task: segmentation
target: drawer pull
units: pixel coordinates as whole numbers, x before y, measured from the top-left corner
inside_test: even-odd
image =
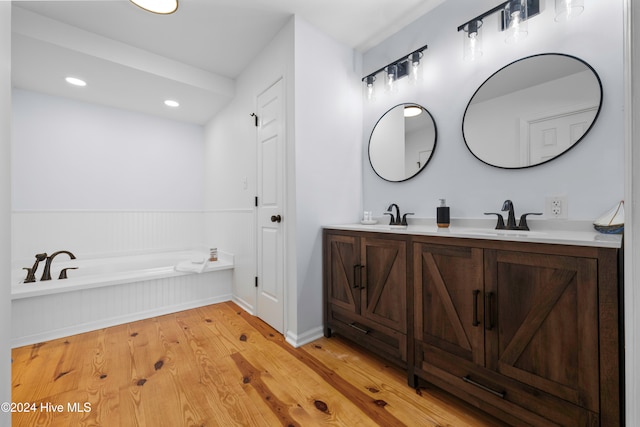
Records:
[[[368,330],[361,328],[355,324],[355,322],[351,323],[348,325],[362,333],[367,334],[369,333],[369,330]]]
[[[478,319],[478,298],[480,291],[481,290],[473,290],[473,319],[472,326],[477,327],[480,323]]]
[[[481,389],[501,398],[502,399],[504,399],[506,395],[506,392],[504,392],[496,391],[471,379],[470,380],[469,376],[468,376],[461,377],[462,380]]]
[[[486,330],[492,330],[494,326],[493,300],[493,292],[488,292],[485,297],[486,301],[486,309],[488,320],[486,323]]]

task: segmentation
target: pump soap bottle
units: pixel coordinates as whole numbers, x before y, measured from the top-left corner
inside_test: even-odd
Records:
[[[436,223],[439,228],[448,228],[450,224],[450,210],[448,206],[446,206],[446,199],[440,199],[440,205],[437,209],[437,214]]]

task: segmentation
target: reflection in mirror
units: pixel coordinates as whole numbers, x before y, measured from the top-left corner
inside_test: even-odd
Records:
[[[424,107],[416,104],[401,104],[391,109],[380,118],[372,131],[369,143],[369,160],[374,171],[383,179],[396,182],[408,180],[420,172],[430,160],[436,145],[437,133],[436,126],[432,116]]]
[[[503,168],[523,168],[545,163],[568,151],[586,135],[598,116],[602,101],[602,88],[600,80],[593,68],[580,59],[562,54],[542,54],[521,59],[501,69],[486,80],[474,94],[465,111],[462,127],[465,141],[472,154],[482,161],[490,165]]]

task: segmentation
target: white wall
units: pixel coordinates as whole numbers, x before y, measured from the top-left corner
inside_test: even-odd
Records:
[[[13,259],[21,262],[39,252],[66,249],[85,256],[197,247],[203,245],[204,129],[199,126],[23,90],[15,89],[13,93],[12,166],[13,210]]]
[[[287,203],[283,212],[287,255],[286,264],[285,328],[288,341],[297,345],[322,333],[322,284],[321,225],[356,221],[361,208],[360,163],[361,139],[361,115],[359,74],[354,73],[358,58],[351,49],[341,45],[313,28],[298,17],[294,17],[237,80],[235,99],[206,126],[206,244],[225,248],[235,254],[234,285],[234,299],[250,312],[255,313],[256,295],[253,279],[256,273],[255,223],[254,200],[256,194],[256,133],[251,114],[256,109],[256,96],[279,78],[284,76],[287,107],[286,127]]]
[[[627,54],[625,64],[625,88],[626,92],[625,107],[626,129],[625,188],[625,206],[626,210],[625,227],[625,286],[624,293],[625,309],[625,356],[626,426],[640,425],[640,391],[640,320],[640,314],[637,309],[640,304],[640,264],[638,260],[640,256],[640,76],[640,8],[637,1],[625,0],[626,13],[624,25],[625,31],[625,50]]]
[[[483,218],[483,212],[496,211],[505,199],[513,199],[517,213],[543,211],[545,196],[566,194],[568,199],[568,215],[570,219],[593,220],[623,198],[623,150],[622,19],[622,1],[608,2],[587,2],[584,13],[573,21],[558,24],[554,20],[553,2],[542,2],[543,12],[529,21],[529,36],[519,44],[505,45],[502,34],[495,30],[499,14],[486,18],[484,24],[484,55],[475,62],[465,62],[462,58],[462,35],[455,30],[467,20],[495,6],[495,0],[457,0],[446,2],[364,54],[363,69],[365,73],[375,70],[425,44],[429,45],[423,57],[423,82],[415,86],[408,85],[405,79],[398,81],[398,93],[377,92],[375,101],[364,104],[363,164],[364,208],[379,216],[392,201],[398,203],[403,211],[415,212],[418,217],[434,218],[438,198],[446,198],[451,208],[452,218]],[[506,170],[487,166],[476,159],[466,148],[461,130],[462,118],[466,105],[476,89],[494,72],[513,61],[526,56],[546,52],[557,52],[577,56],[593,66],[602,80],[604,94],[601,114],[589,134],[568,154],[541,166],[523,170]],[[438,130],[438,143],[431,162],[418,176],[404,183],[390,183],[378,178],[368,165],[366,145],[370,133],[378,118],[391,107],[404,102],[415,102],[427,108],[433,114]]]
[[[206,165],[205,184],[206,245],[221,248],[235,254],[233,289],[234,300],[251,313],[256,314],[256,289],[253,284],[256,271],[255,215],[254,199],[257,194],[256,170],[257,166],[256,127],[250,114],[256,111],[257,95],[283,77],[285,84],[285,95],[289,110],[288,117],[293,113],[293,19],[277,35],[274,39],[236,80],[236,94],[232,102],[213,118],[205,128],[205,161]],[[288,129],[287,136],[293,132]],[[286,124],[292,126],[292,120]]]
[[[10,270],[11,249],[10,245],[11,221],[10,173],[11,169],[10,155],[11,79],[11,2],[0,2],[0,270],[1,274],[0,279],[0,402],[11,402],[11,366],[10,341],[11,327]],[[0,425],[9,427],[11,420],[11,413],[0,412]]]
[[[321,226],[328,224],[355,222],[361,217],[361,170],[362,112],[359,62],[361,58],[351,49],[326,36],[303,20],[296,16],[295,37],[295,192],[296,214],[296,246],[288,250],[295,250],[297,274],[295,289],[289,287],[290,308],[297,308],[296,325],[291,322],[287,338],[300,344],[321,334],[322,326],[322,255]]]

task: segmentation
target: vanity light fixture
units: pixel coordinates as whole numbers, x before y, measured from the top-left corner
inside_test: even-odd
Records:
[[[85,81],[78,78],[72,77],[66,77],[65,80],[68,83],[75,86],[83,87],[87,85],[87,84]]]
[[[166,15],[174,13],[178,8],[178,0],[129,0],[134,4],[142,9],[153,13]]]
[[[171,107],[179,107],[180,103],[174,100],[165,100],[164,103],[166,106]]]
[[[480,18],[469,22],[462,27],[465,34],[463,41],[463,58],[466,60],[472,61],[483,55],[481,29],[483,22]]]
[[[374,85],[377,73],[385,72],[385,83],[388,91],[395,91],[397,87],[396,81],[404,77],[409,76],[414,81],[419,80],[420,72],[420,63],[423,55],[423,51],[427,49],[426,45],[377,70],[361,79],[366,84],[367,90],[367,99],[373,99]]]
[[[584,9],[584,0],[555,0],[555,14],[556,12],[555,20],[557,22],[569,20],[574,18],[582,13]]]
[[[539,0],[508,0],[466,22],[458,27],[458,32],[463,31],[464,36],[463,43],[463,56],[465,59],[472,60],[482,55],[482,48],[480,28],[482,27],[483,19],[495,13],[501,12],[501,20],[500,31],[506,31],[505,43],[511,43],[516,42],[527,35],[527,20],[532,17],[540,13],[540,9]]]

